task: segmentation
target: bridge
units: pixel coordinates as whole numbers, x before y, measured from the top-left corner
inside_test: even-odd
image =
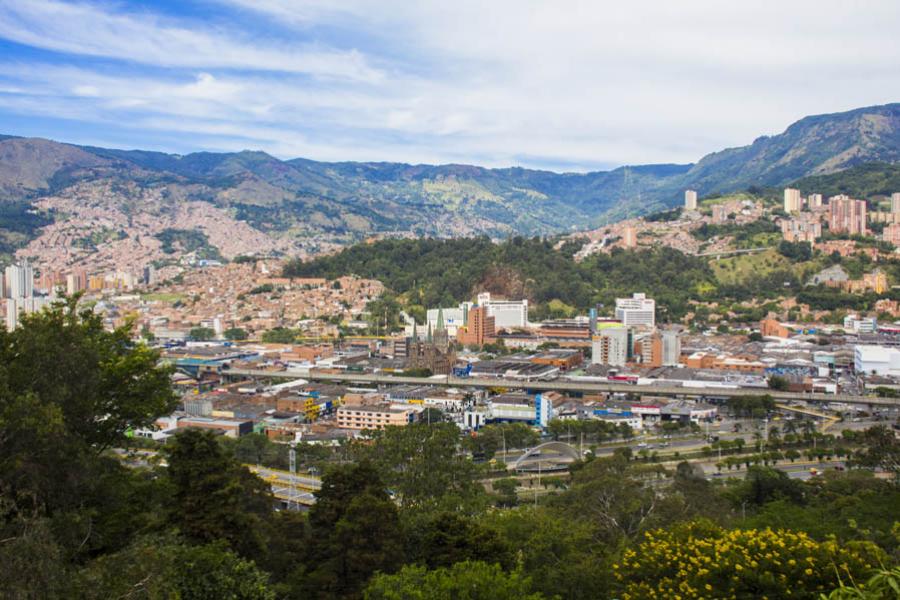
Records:
[[[314,381],[360,384],[393,385],[431,385],[455,387],[495,388],[529,390],[536,392],[551,391],[586,393],[627,393],[645,395],[674,396],[689,398],[723,398],[757,396],[765,394],[780,402],[802,401],[807,402],[852,404],[873,407],[887,407],[900,408],[900,399],[844,394],[810,393],[782,391],[764,388],[716,387],[688,387],[670,383],[639,385],[621,382],[578,381],[570,379],[561,379],[549,381],[534,381],[480,377],[457,377],[452,375],[437,377],[415,377],[357,373],[320,373],[313,369],[306,371],[276,371],[261,369],[229,369],[221,371],[221,375],[250,378],[306,379]]]
[[[557,441],[550,441],[542,444],[527,451],[514,461],[513,468],[516,472],[547,472],[567,470],[570,463],[580,460],[581,456],[576,448],[566,443]]]

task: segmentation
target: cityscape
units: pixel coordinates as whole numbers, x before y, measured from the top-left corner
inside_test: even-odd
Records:
[[[742,7],[711,3],[555,6],[545,3],[378,5],[265,2],[118,3],[10,0],[0,19],[0,180],[0,600],[57,598],[410,600],[891,599],[900,597],[900,116],[896,30],[900,13],[891,2],[874,2],[864,11],[830,2]]]

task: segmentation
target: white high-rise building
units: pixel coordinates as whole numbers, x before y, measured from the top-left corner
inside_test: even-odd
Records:
[[[18,297],[5,299],[5,317],[6,327],[8,331],[12,331],[18,326],[20,317],[23,314],[38,312],[51,303],[52,299],[48,297]]]
[[[800,192],[798,189],[788,188],[784,188],[784,211],[789,214],[799,212],[802,207],[802,202]]]
[[[685,210],[697,210],[698,199],[697,192],[694,190],[686,190],[684,194],[685,202]]]
[[[495,318],[495,329],[512,328],[523,328],[527,326],[528,318],[528,303],[527,299],[513,301],[511,300],[493,300],[489,292],[485,292],[477,295],[477,301],[479,306],[484,306],[487,310],[487,315]]]
[[[897,214],[895,213],[900,213],[900,192],[894,192],[891,197],[891,212]]]
[[[624,327],[605,327],[599,330],[592,340],[592,363],[613,366],[624,366],[628,358],[628,349],[629,341],[628,328]]]
[[[33,296],[33,285],[34,277],[32,267],[26,263],[19,265],[11,265],[5,268],[6,293],[6,297],[11,298],[27,298]]]
[[[823,195],[819,193],[814,193],[809,195],[807,200],[807,204],[810,209],[815,209],[823,207]]]
[[[681,347],[681,337],[678,331],[667,329],[661,331],[662,349],[662,362],[663,366],[676,366],[680,363]]]
[[[646,326],[651,327],[655,327],[655,300],[646,298],[645,293],[634,293],[631,298],[616,298],[615,318],[623,323],[624,327]]]

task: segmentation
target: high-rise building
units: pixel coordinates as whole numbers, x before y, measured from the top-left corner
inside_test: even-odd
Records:
[[[868,231],[867,226],[867,209],[865,200],[852,199],[845,195],[830,197],[829,202],[830,215],[829,220],[829,230],[834,233],[841,233],[845,232],[851,235],[866,235]]]
[[[900,223],[892,223],[884,227],[882,234],[882,240],[900,248]]]
[[[627,363],[628,355],[629,337],[627,328],[623,326],[617,327],[609,327],[601,328],[592,340],[592,363],[613,366],[623,366]]]
[[[488,309],[484,306],[473,306],[468,312],[466,325],[457,329],[457,341],[461,344],[482,346],[487,342],[492,341],[495,335],[495,318],[488,314]]]
[[[800,192],[798,189],[788,188],[784,188],[784,211],[789,214],[801,211],[802,203]]]
[[[635,248],[637,245],[637,237],[635,228],[633,226],[629,226],[624,229],[623,236],[623,244],[625,248]]]
[[[528,318],[528,303],[527,299],[519,300],[500,300],[492,299],[490,293],[485,292],[478,295],[477,299],[478,305],[486,308],[488,316],[494,317],[496,329],[509,328],[523,328],[527,326]]]
[[[812,210],[820,208],[823,206],[823,195],[818,193],[814,193],[809,195],[807,199],[807,203],[808,207]]]
[[[781,219],[781,226],[784,239],[790,242],[803,242],[814,243],[817,238],[821,237],[822,233],[821,224],[819,220],[819,216],[812,213],[803,213],[794,219]]]
[[[677,330],[671,329],[665,329],[660,332],[662,355],[662,366],[676,366],[680,363],[681,349],[681,335]]]
[[[891,213],[900,213],[900,192],[894,192],[891,197]]]
[[[686,190],[684,194],[685,206],[684,204],[686,210],[696,210],[698,203],[698,198],[696,190]]]
[[[651,327],[655,326],[655,300],[646,298],[645,293],[634,293],[631,298],[617,298],[616,303],[615,316],[617,320],[621,321],[626,328],[637,326],[647,326]]]
[[[28,298],[33,296],[34,277],[32,267],[25,262],[20,265],[11,265],[5,268],[6,294],[8,298]]]

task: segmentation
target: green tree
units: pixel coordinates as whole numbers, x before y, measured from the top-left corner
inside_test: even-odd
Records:
[[[281,344],[294,344],[297,340],[298,334],[296,331],[286,328],[278,327],[273,329],[263,332],[261,338],[262,342],[266,343]]]
[[[356,464],[336,467],[326,473],[315,504],[309,514],[309,529],[302,569],[295,576],[297,588],[304,598],[355,598],[368,580],[375,572],[393,572],[402,563],[403,545],[397,512],[376,469],[367,460]]]
[[[205,341],[212,340],[215,336],[215,332],[213,329],[206,327],[193,327],[189,332],[189,337],[194,340],[201,341]]]
[[[377,575],[366,588],[364,598],[368,600],[405,600],[413,598],[421,600],[480,600],[484,599],[499,600],[541,600],[546,597],[532,589],[531,579],[516,571],[509,573],[505,572],[496,564],[468,561],[455,564],[451,567],[429,571],[425,567],[413,565],[406,566],[395,575]]]
[[[233,341],[240,341],[248,339],[249,335],[245,329],[237,327],[234,327],[227,329],[223,332],[223,336],[228,340]]]
[[[353,447],[358,458],[369,459],[378,467],[385,481],[395,493],[400,506],[406,508],[445,508],[455,510],[486,499],[483,487],[475,481],[476,467],[459,451],[460,439],[458,426],[451,423],[426,424],[416,423],[403,427],[387,427],[382,430],[369,433],[369,437]]]
[[[201,544],[224,541],[241,556],[253,558],[264,556],[268,522],[273,503],[269,486],[250,472],[225,451],[212,432],[196,430],[187,430],[175,437],[165,448],[169,467],[164,471],[173,489],[173,501],[169,507],[169,519],[188,541]]]

